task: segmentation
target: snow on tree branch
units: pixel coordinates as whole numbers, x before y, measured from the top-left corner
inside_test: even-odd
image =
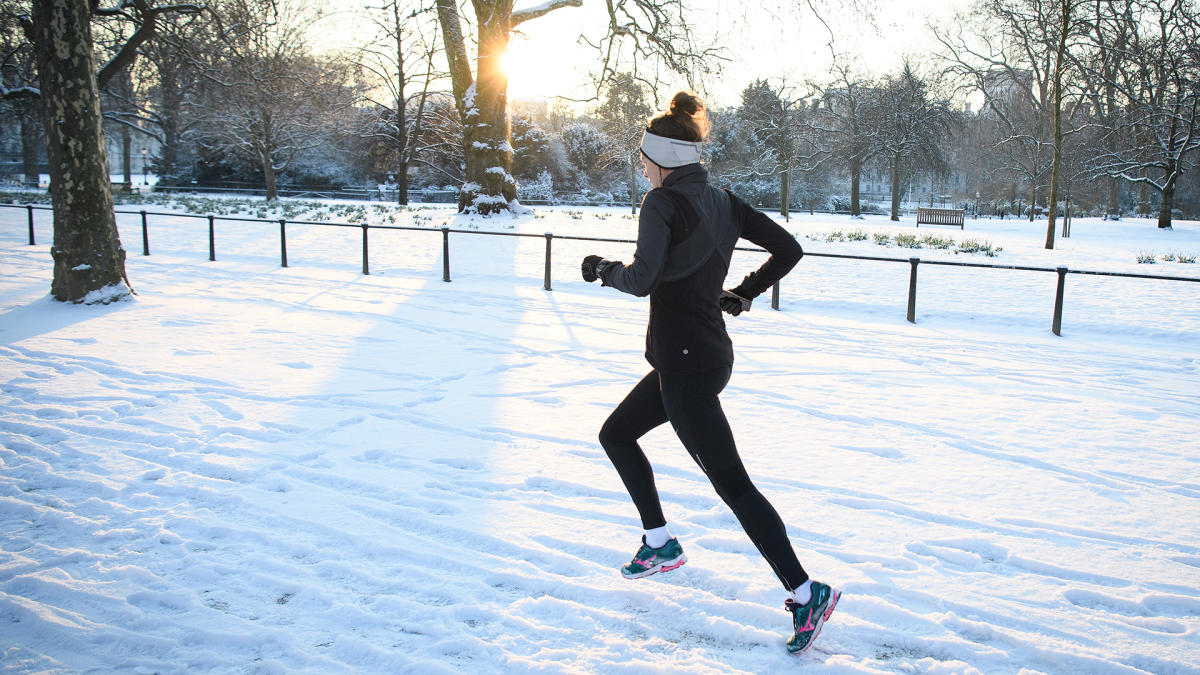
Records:
[[[581,7],[584,0],[549,0],[537,6],[513,11],[510,17],[510,25],[514,27],[526,21],[540,17],[552,11],[565,7]]]

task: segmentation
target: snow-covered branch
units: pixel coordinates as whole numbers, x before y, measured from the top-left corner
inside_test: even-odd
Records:
[[[579,7],[583,5],[583,0],[548,0],[548,1],[534,7],[526,8],[513,11],[510,16],[510,25],[514,27],[526,21],[540,17],[555,10],[566,7]]]

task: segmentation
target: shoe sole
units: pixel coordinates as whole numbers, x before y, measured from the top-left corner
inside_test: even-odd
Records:
[[[807,645],[801,650],[789,653],[797,656],[805,653],[812,647],[820,633],[826,620],[830,617],[837,605],[841,595],[839,590],[831,588],[831,595],[829,603],[826,609],[818,619],[814,628],[813,634]]]
[[[635,574],[627,574],[622,570],[622,576],[627,579],[638,579],[647,577],[657,573],[670,571],[678,568],[687,562],[686,556],[682,555],[675,559],[658,564],[643,571]]]

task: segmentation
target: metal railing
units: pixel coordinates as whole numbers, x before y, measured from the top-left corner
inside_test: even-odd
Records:
[[[150,256],[148,216],[205,219],[208,225],[209,260],[216,261],[215,220],[279,224],[280,231],[281,267],[288,267],[286,228],[288,224],[323,226],[361,229],[362,245],[362,274],[370,275],[369,229],[442,233],[443,282],[451,282],[450,249],[449,234],[461,234],[545,239],[544,291],[552,291],[551,265],[554,240],[633,244],[637,240],[563,235],[484,231],[479,230],[390,225],[378,225],[277,219],[269,219],[162,212],[114,210],[114,214],[141,215],[143,256]],[[1061,336],[1066,274],[1072,274],[1188,282],[1200,282],[1200,277],[1188,277],[1070,269],[1062,265],[1054,268],[935,260],[922,260],[918,257],[900,258],[809,252],[803,254],[808,257],[886,262],[910,263],[906,319],[916,324],[916,302],[918,267],[923,263],[927,265],[1056,273],[1057,283],[1051,330],[1056,335]],[[35,245],[34,210],[53,211],[51,206],[0,204],[3,208],[22,208],[27,210],[29,246]],[[779,310],[780,286],[778,282],[772,287],[771,308]],[[739,251],[766,253],[761,248],[735,247]]]

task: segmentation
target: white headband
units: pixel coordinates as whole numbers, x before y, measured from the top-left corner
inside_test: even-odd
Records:
[[[677,168],[685,165],[700,162],[702,142],[692,142],[664,137],[645,131],[641,143],[641,152],[658,166],[669,169]]]

